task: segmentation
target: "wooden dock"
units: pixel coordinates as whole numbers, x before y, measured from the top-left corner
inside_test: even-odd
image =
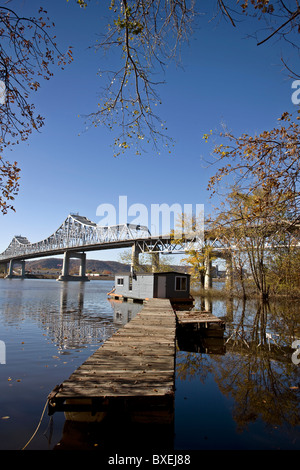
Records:
[[[169,299],[149,299],[139,313],[132,320],[119,330],[109,339],[73,373],[70,377],[51,392],[48,398],[48,413],[52,414],[57,411],[64,411],[67,419],[77,421],[101,421],[110,410],[126,412],[140,420],[151,414],[153,419],[166,420],[171,419],[174,407],[175,358],[176,318]]]
[[[205,331],[205,334],[215,336],[222,336],[225,328],[225,322],[221,319],[215,316],[211,312],[205,311],[198,311],[193,310],[189,311],[176,311],[176,316],[179,327],[185,328],[188,333],[192,329]]]

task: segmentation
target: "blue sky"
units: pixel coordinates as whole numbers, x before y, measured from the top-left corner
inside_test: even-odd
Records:
[[[250,134],[272,128],[283,111],[294,109],[291,100],[291,81],[281,69],[280,60],[281,49],[271,42],[259,47],[247,35],[257,29],[257,23],[241,22],[236,29],[224,20],[211,22],[211,1],[201,2],[204,14],[198,18],[196,30],[182,52],[182,69],[172,64],[166,70],[166,84],[159,90],[162,104],[159,108],[160,115],[166,122],[169,134],[175,138],[175,145],[171,154],[163,151],[158,155],[149,148],[147,153],[137,157],[133,151],[114,159],[112,150],[113,134],[104,127],[85,129],[85,122],[82,116],[96,110],[102,82],[97,73],[99,67],[106,68],[105,58],[88,47],[94,44],[98,33],[105,28],[108,2],[93,0],[86,9],[81,9],[71,0],[11,0],[10,7],[23,14],[34,14],[40,5],[44,7],[55,24],[55,32],[60,50],[66,50],[69,45],[73,46],[74,60],[65,70],[53,69],[54,77],[49,81],[44,81],[38,92],[33,95],[37,111],[45,117],[45,127],[4,156],[18,162],[21,168],[21,188],[14,204],[16,211],[0,217],[0,253],[6,248],[14,235],[21,234],[33,242],[39,241],[54,232],[70,212],[77,212],[98,223],[96,212],[99,204],[108,203],[118,206],[119,196],[127,196],[129,205],[136,203],[145,204],[149,209],[151,204],[205,204],[206,214],[210,212],[213,204],[206,189],[209,178],[217,168],[207,166],[212,148],[201,139],[204,133],[220,128],[222,121],[237,135],[245,131]],[[105,259],[117,259],[117,252],[94,252],[88,254],[88,258]]]

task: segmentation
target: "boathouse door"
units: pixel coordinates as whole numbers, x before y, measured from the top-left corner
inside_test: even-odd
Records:
[[[157,293],[157,297],[160,298],[166,298],[166,276],[158,276]]]

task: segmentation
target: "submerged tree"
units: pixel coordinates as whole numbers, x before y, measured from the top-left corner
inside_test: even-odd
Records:
[[[264,300],[268,298],[270,290],[272,277],[269,275],[271,266],[280,249],[287,249],[288,239],[293,235],[294,229],[293,225],[286,222],[288,207],[281,202],[276,191],[266,192],[263,188],[257,189],[250,194],[235,186],[229,194],[226,203],[219,212],[218,216],[215,222],[215,232],[230,241],[232,248],[233,257],[239,260],[243,256],[243,266],[249,267],[256,289]],[[245,295],[245,285],[241,285]]]

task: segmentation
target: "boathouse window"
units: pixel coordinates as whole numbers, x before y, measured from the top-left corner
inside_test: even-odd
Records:
[[[177,276],[175,279],[175,290],[178,291],[186,291],[187,289],[187,281],[186,277],[181,276]]]
[[[124,285],[124,279],[122,278],[117,278],[117,285]]]

